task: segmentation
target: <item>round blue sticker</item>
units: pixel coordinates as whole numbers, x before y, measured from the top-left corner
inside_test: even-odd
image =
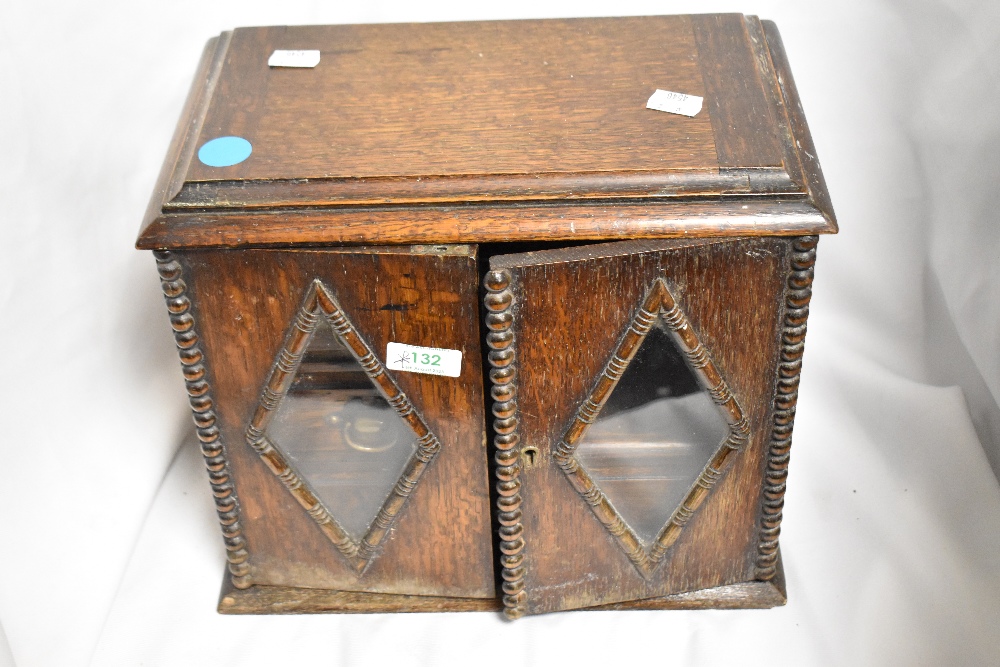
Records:
[[[252,144],[244,138],[233,136],[225,136],[213,139],[202,145],[198,152],[198,158],[203,164],[213,167],[226,167],[241,163],[252,154]]]

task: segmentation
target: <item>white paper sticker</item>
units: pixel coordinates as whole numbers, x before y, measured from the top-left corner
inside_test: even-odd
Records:
[[[645,108],[693,117],[701,111],[703,103],[703,97],[657,89],[648,100]]]
[[[271,55],[268,61],[268,66],[273,67],[304,68],[314,68],[320,61],[320,50],[275,50]]]
[[[456,350],[416,346],[392,342],[388,342],[386,351],[387,367],[392,370],[439,375],[451,377],[459,377],[461,370],[462,351]]]

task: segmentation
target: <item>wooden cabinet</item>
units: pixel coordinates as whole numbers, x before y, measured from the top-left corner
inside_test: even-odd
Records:
[[[777,540],[818,233],[836,232],[836,224],[775,27],[741,14],[613,19],[239,29],[209,42],[137,244],[155,252],[230,559],[219,610],[232,613],[504,609],[508,616],[580,608],[764,607],[785,601]],[[656,89],[704,99],[701,111],[689,116],[645,108]],[[287,64],[311,66],[268,66],[276,50]]]

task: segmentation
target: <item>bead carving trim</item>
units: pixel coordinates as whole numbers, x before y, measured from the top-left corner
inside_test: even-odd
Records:
[[[228,568],[233,586],[240,589],[251,587],[249,557],[240,522],[238,502],[229,470],[206,375],[203,354],[201,350],[185,282],[182,278],[182,268],[170,252],[161,250],[154,253],[182,367],[197,434],[205,461],[225,542]]]
[[[658,278],[647,293],[590,394],[583,403],[555,449],[554,460],[577,492],[587,503],[596,517],[615,539],[635,567],[644,578],[651,577],[692,516],[707,498],[709,492],[750,436],[749,423],[737,401],[662,278]],[[678,346],[684,354],[693,373],[718,406],[729,428],[729,432],[671,517],[661,530],[648,550],[575,457],[575,452],[586,430],[595,420],[658,317],[662,318]]]
[[[393,523],[424,472],[441,447],[439,440],[429,429],[408,398],[386,372],[385,368],[348,319],[336,299],[318,279],[309,288],[262,392],[256,409],[246,429],[246,441],[298,502],[356,571],[361,575],[379,553],[379,546],[387,536]],[[326,317],[335,333],[356,359],[376,387],[396,412],[409,426],[416,436],[416,449],[361,541],[355,542],[289,462],[283,453],[272,445],[265,432],[281,401],[291,386],[296,372],[321,316]]]
[[[511,275],[507,270],[489,271],[484,278],[487,334],[486,338],[489,354],[493,422],[496,469],[497,513],[500,543],[504,613],[508,619],[516,619],[524,614],[526,605],[523,527],[521,521],[520,460],[516,394],[516,356],[512,329],[514,297],[510,289]]]
[[[817,236],[806,236],[793,240],[785,297],[785,308],[778,375],[773,412],[773,426],[769,449],[762,505],[761,523],[755,573],[756,580],[767,581],[774,577],[777,569],[778,543],[796,407],[809,308],[818,240]]]

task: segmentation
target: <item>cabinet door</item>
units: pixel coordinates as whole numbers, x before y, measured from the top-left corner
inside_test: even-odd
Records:
[[[474,246],[405,246],[394,248],[349,248],[310,250],[189,250],[180,257],[197,321],[249,555],[250,582],[256,585],[466,598],[493,598],[494,594],[478,307],[479,270]],[[434,374],[433,350],[422,373],[393,370],[401,360],[386,356],[389,343],[438,349],[462,357],[446,374]]]
[[[605,605],[657,606],[679,606],[677,594],[714,589],[721,595],[734,593],[733,585],[754,582],[765,537],[761,521],[768,451],[771,435],[791,240],[763,238],[623,242],[493,257],[485,280],[497,469],[498,514],[505,604],[509,616]],[[690,601],[725,604],[711,594],[684,598]]]

